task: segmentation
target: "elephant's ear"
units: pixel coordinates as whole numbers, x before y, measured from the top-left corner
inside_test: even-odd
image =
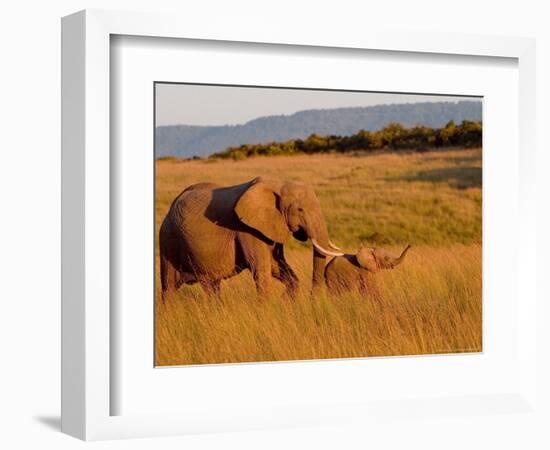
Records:
[[[370,247],[364,247],[361,247],[356,255],[356,258],[360,266],[370,272],[379,272],[379,267],[374,255],[374,249]]]
[[[278,194],[270,184],[265,182],[260,178],[256,178],[240,197],[235,206],[235,211],[239,219],[248,226],[258,231],[266,237],[271,240],[278,243],[284,243],[288,239],[289,231],[283,216],[278,208]]]

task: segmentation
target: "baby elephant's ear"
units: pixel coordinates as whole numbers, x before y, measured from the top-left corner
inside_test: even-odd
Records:
[[[361,247],[356,255],[356,259],[361,267],[371,272],[379,272],[379,267],[375,258],[374,253],[374,249],[370,247],[364,247]]]

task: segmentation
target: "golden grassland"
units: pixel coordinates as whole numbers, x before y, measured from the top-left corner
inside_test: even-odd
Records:
[[[407,243],[414,245],[401,267],[377,274],[382,296],[378,300],[353,294],[338,298],[310,297],[311,257],[310,244],[292,240],[285,255],[301,280],[300,294],[293,302],[283,296],[283,286],[278,286],[280,294],[261,302],[257,300],[251,276],[247,271],[222,283],[222,300],[218,301],[206,297],[198,286],[184,286],[166,306],[156,301],[156,365],[171,365],[400,355],[482,351],[481,197],[481,149],[410,153],[384,153],[373,155],[321,155],[256,158],[242,160],[156,161],[156,216],[157,232],[171,202],[186,186],[201,181],[210,181],[225,185],[244,182],[259,175],[307,182],[313,185],[320,200],[332,240],[350,252],[355,252],[360,242],[375,239],[380,244],[398,251]],[[157,299],[159,294],[157,245]]]

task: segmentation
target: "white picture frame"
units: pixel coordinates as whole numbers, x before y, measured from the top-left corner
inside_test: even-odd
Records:
[[[329,412],[312,403],[298,408],[279,407],[263,414],[232,414],[231,405],[220,405],[219,411],[209,413],[112,415],[111,395],[115,388],[110,377],[112,323],[110,319],[111,195],[110,187],[116,174],[111,173],[109,148],[111,144],[110,125],[110,40],[112,35],[172,38],[263,44],[299,45],[303,48],[362,49],[420,54],[439,54],[510,58],[517,60],[519,78],[518,121],[519,143],[519,239],[515,243],[518,259],[517,295],[521,292],[517,322],[519,362],[517,390],[496,395],[420,400],[412,406],[408,402],[409,413],[428,407],[465,415],[498,412],[503,406],[517,412],[537,412],[536,370],[536,326],[535,257],[536,251],[534,186],[535,160],[535,45],[533,39],[428,33],[424,34],[350,30],[346,33],[328,37],[321,31],[306,38],[292,29],[272,34],[258,27],[236,30],[229,24],[209,30],[187,18],[168,15],[87,10],[63,18],[62,25],[62,366],[62,430],[66,433],[87,440],[156,436],[227,430],[243,430],[275,427],[376,420],[377,415],[390,414],[391,405],[378,401],[376,405],[345,402],[332,406]]]

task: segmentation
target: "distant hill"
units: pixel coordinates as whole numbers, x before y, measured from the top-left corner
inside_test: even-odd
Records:
[[[376,131],[393,122],[401,123],[405,128],[420,125],[433,128],[441,128],[451,120],[459,123],[463,120],[482,121],[482,101],[461,101],[457,102],[417,103],[382,105],[378,106],[307,110],[288,115],[268,116],[255,119],[240,125],[212,126],[195,126],[187,125],[161,126],[156,128],[156,157],[169,156],[185,157],[200,156],[207,156],[225,149],[243,144],[254,144],[305,138],[312,134],[349,136],[360,130]]]

